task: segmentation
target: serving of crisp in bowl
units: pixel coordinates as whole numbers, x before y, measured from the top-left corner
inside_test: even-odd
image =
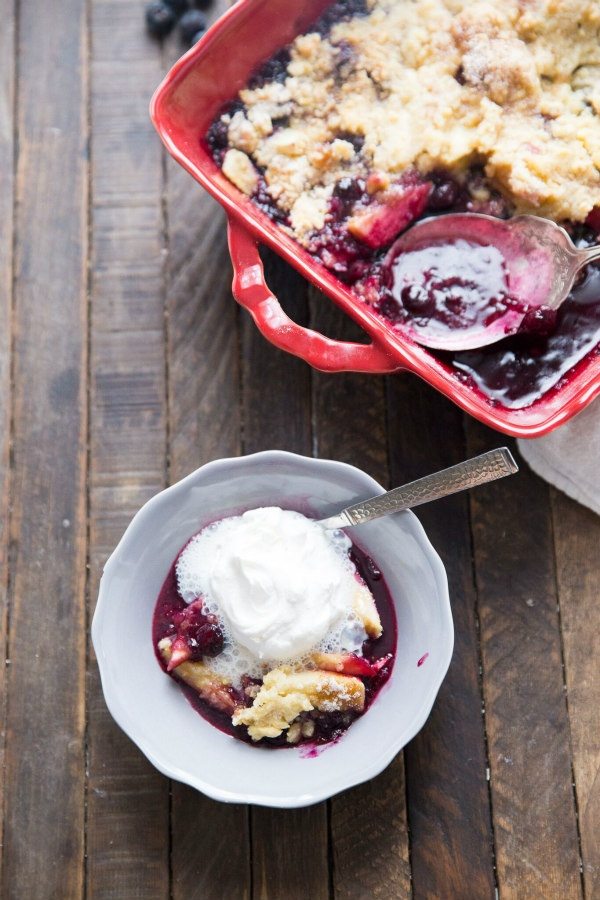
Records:
[[[386,637],[385,677],[362,710],[343,722],[338,714],[349,712],[348,700],[368,679],[322,669],[332,654],[320,654],[316,664],[275,669],[263,682],[268,688],[278,674],[278,700],[290,700],[280,674],[295,678],[294,695],[302,702],[290,715],[287,706],[279,709],[268,730],[244,725],[258,720],[245,717],[260,706],[259,678],[228,684],[220,669],[208,669],[211,659],[195,662],[197,642],[188,643],[187,661],[168,674],[160,653],[168,643],[170,656],[182,629],[161,640],[161,605],[173,564],[192,537],[213,523],[253,510],[273,507],[317,518],[330,514],[352,501],[382,492],[381,486],[360,470],[339,462],[310,459],[278,450],[211,462],[150,500],[135,516],[104,569],[92,632],[106,703],[116,721],[160,771],[219,800],[286,807],[310,805],[378,774],[424,725],[450,662],[453,646],[453,628],[445,570],[414,514],[406,512],[361,526],[352,536],[362,560],[372,560],[374,581],[385,586],[391,609],[388,614],[377,600]],[[246,590],[243,615],[263,616],[268,598],[263,597],[255,610]],[[369,674],[366,656],[351,656],[357,671]],[[224,713],[223,701],[233,700],[235,728]],[[299,722],[311,726],[307,740],[300,740]],[[353,689],[333,696],[330,689],[343,683]],[[243,685],[256,688],[250,696],[242,697]],[[235,588],[229,579],[226,590],[230,600]],[[316,677],[320,680],[321,703],[315,689]],[[253,573],[256,550],[247,563]],[[282,627],[270,639],[282,640]],[[333,721],[334,730],[322,731]],[[267,634],[261,618],[261,636]]]

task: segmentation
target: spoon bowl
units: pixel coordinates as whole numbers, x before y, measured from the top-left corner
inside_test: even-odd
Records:
[[[518,331],[527,315],[543,307],[546,312],[556,310],[567,297],[579,270],[589,262],[600,257],[600,246],[577,249],[565,229],[550,220],[535,216],[524,215],[505,220],[482,214],[460,213],[429,218],[418,223],[402,235],[389,250],[385,263],[393,276],[395,296],[409,287],[410,269],[406,264],[409,259],[432,259],[432,271],[442,287],[453,282],[451,264],[461,258],[472,266],[460,285],[469,287],[471,307],[459,317],[416,315],[407,318],[400,327],[418,343],[436,349],[459,351],[482,347],[496,342]],[[490,277],[495,282],[486,292],[476,292]],[[482,279],[481,286],[474,282],[478,277]]]

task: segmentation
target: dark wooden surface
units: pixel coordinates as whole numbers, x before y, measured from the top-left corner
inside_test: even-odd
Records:
[[[161,47],[144,36],[141,0],[0,0],[0,631],[6,665],[0,665],[2,897],[17,900],[99,898],[178,900],[331,900],[345,898],[562,900],[600,897],[600,605],[598,601],[600,520],[532,475],[525,466],[515,478],[423,509],[419,515],[448,569],[456,630],[455,658],[426,727],[384,773],[371,782],[307,810],[283,811],[218,804],[158,774],[112,722],[103,701],[88,630],[102,565],[134,512],[149,496],[210,459],[273,447],[346,460],[391,486],[499,443],[499,437],[466,417],[416,378],[319,374],[268,346],[233,302],[222,212],[163,152],[146,116],[149,95],[179,50],[174,40]],[[277,259],[266,257],[268,277],[295,318],[340,338],[355,337],[354,326]]]

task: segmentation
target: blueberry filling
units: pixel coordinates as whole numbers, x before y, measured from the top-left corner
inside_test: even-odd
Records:
[[[396,643],[396,620],[392,602],[386,583],[376,562],[354,545],[349,556],[373,596],[383,629],[381,637],[366,639],[362,649],[361,666],[368,669],[374,663],[373,674],[363,679],[365,690],[364,712],[315,709],[308,713],[303,713],[294,720],[299,736],[294,745],[302,744],[317,745],[338,739],[359,715],[364,715],[391,673]],[[152,638],[155,649],[165,637],[170,640],[174,659],[176,650],[181,653],[180,661],[194,663],[217,655],[223,650],[223,636],[212,615],[205,615],[201,599],[187,606],[178,593],[175,560],[163,585],[155,606],[152,628]],[[167,664],[157,648],[156,653],[159,664],[176,682],[194,709],[218,729],[253,746],[269,749],[291,746],[285,732],[276,738],[264,738],[257,744],[251,741],[245,726],[232,724],[230,710],[225,707],[251,706],[261,684],[260,680],[244,675],[238,688],[231,685],[223,687],[216,703],[208,702],[192,687],[176,676],[177,669],[171,663]]]
[[[403,323],[433,319],[449,329],[473,318],[491,322],[508,308],[520,306],[491,272],[474,279],[468,271],[473,262],[468,247],[449,272],[446,260],[430,266],[423,258],[421,270],[409,283],[398,277],[399,262],[395,270],[384,262],[390,246],[401,231],[423,217],[466,211],[507,218],[514,212],[509,201],[493,188],[481,167],[476,164],[459,175],[440,169],[422,175],[410,169],[389,186],[377,184],[378,172],[372,172],[367,178],[349,174],[338,179],[329,198],[324,227],[314,231],[304,243],[309,253],[379,315],[388,326],[401,331]],[[558,312],[543,307],[526,311],[519,333],[481,350],[451,353],[428,351],[460,381],[482,393],[492,403],[515,409],[525,408],[566,383],[600,350],[600,268],[592,264],[581,274],[570,295]],[[341,0],[329,7],[310,31],[326,37],[336,23],[369,13],[363,0]],[[290,55],[287,47],[265,63],[249,82],[252,87],[270,81],[285,82]],[[262,172],[252,199],[259,209],[280,225],[291,226],[289,215],[274,202]],[[333,79],[341,84],[356,65],[354,49],[345,41],[336,43]],[[219,115],[205,136],[216,163],[221,165],[228,137]],[[591,226],[563,223],[582,246],[597,242],[600,219],[595,210],[588,219]],[[364,136],[343,132],[336,137],[351,144],[360,158]],[[460,85],[466,82],[462,65],[453,76]],[[288,127],[288,116],[274,122],[275,128]],[[231,114],[245,107],[237,101],[226,110]]]

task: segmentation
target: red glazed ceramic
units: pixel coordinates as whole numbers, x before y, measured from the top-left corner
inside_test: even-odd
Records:
[[[151,104],[151,119],[171,155],[226,209],[229,222],[229,246],[234,270],[233,293],[237,301],[249,311],[262,334],[274,345],[305,360],[316,369],[331,372],[349,371],[385,373],[406,369],[418,375],[480,421],[507,434],[523,437],[541,436],[567,421],[600,393],[600,354],[588,356],[572,369],[564,382],[524,409],[511,409],[489,399],[475,387],[460,382],[448,367],[423,348],[397,333],[255,206],[220,172],[202,138],[222,105],[234,97],[255,69],[309,26],[329,4],[331,0],[304,0],[294,5],[287,0],[238,0],[190,51],[176,63],[156,91]],[[335,341],[291,321],[267,286],[258,249],[260,243],[268,245],[353,318],[371,338],[369,345]]]

